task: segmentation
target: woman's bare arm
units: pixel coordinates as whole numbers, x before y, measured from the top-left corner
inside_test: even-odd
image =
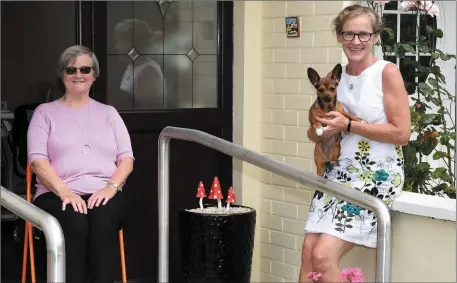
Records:
[[[37,175],[43,185],[47,188],[53,192],[62,199],[68,194],[70,190],[69,190],[64,182],[57,174],[50,164],[49,160],[42,158],[34,160],[31,164],[31,168],[33,172]]]
[[[133,159],[129,157],[124,157],[117,162],[117,168],[114,173],[110,179],[110,182],[120,185],[125,182],[133,170]]]

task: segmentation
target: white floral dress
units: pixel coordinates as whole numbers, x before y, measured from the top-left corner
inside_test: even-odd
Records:
[[[337,165],[326,170],[324,177],[328,179],[382,199],[389,207],[393,199],[401,192],[404,182],[403,157],[401,146],[377,142],[352,133],[343,133],[341,144],[341,153]],[[375,248],[377,243],[377,220],[373,212],[362,208],[323,192],[315,191],[305,227],[306,233],[326,233],[350,242],[368,247]],[[345,66],[343,66],[343,72],[341,81],[338,87],[338,99],[342,104],[345,110],[371,124],[382,124],[388,122],[384,111],[382,85],[382,71],[389,62],[382,60],[378,60],[356,77],[347,75]],[[349,89],[349,84],[353,82],[353,90]]]

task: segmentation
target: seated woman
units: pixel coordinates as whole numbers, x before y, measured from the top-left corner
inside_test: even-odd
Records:
[[[120,259],[118,251],[119,244],[118,233],[123,212],[122,186],[133,169],[133,155],[130,138],[124,122],[114,107],[97,102],[89,97],[89,91],[100,71],[97,58],[91,50],[83,46],[71,46],[61,54],[58,64],[58,75],[62,80],[66,91],[63,97],[51,102],[42,104],[35,109],[28,131],[28,157],[32,170],[37,176],[37,189],[34,200],[34,204],[56,217],[60,223],[64,232],[66,255],[66,282],[87,282],[88,278],[93,282],[113,282],[115,278],[115,270]]]

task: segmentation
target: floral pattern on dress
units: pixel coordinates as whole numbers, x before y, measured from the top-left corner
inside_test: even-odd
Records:
[[[370,141],[362,138],[358,142],[358,149],[354,154],[353,158],[344,160],[344,166],[329,168],[324,174],[324,178],[358,190],[376,197],[384,201],[389,208],[393,198],[401,191],[404,181],[404,176],[402,171],[403,165],[403,155],[401,146],[395,147],[396,156],[388,156],[381,160],[373,160],[370,155],[371,148]],[[331,212],[333,229],[341,233],[345,233],[350,229],[354,229],[353,221],[358,219],[361,224],[359,225],[360,232],[369,230],[368,234],[376,233],[377,223],[377,219],[373,212],[352,204],[344,200],[340,200],[329,194],[316,191],[314,195],[310,210],[310,213],[316,213],[314,207],[314,203],[323,199],[323,206],[317,210],[319,221],[325,215]]]

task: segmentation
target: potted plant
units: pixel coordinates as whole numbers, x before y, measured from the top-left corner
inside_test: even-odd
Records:
[[[402,29],[411,31],[410,38],[412,34],[416,34],[415,39],[409,39],[397,41],[392,26],[386,25],[381,34],[378,46],[381,48],[384,59],[399,58],[405,69],[400,69],[405,80],[406,88],[414,105],[410,107],[412,138],[407,145],[403,147],[405,178],[404,190],[409,191],[452,198],[456,198],[456,178],[453,168],[455,161],[455,127],[454,114],[451,108],[455,106],[455,98],[445,87],[446,79],[440,68],[442,62],[457,58],[453,54],[448,54],[436,48],[436,40],[444,36],[443,31],[433,24],[433,17],[440,13],[436,1],[402,1],[397,3],[400,11],[409,12],[416,16],[418,22],[402,23]],[[367,1],[368,5],[379,13],[383,17],[384,8],[390,1]],[[442,162],[443,166],[433,168],[426,160],[427,155]],[[411,55],[420,58],[430,58],[426,61],[411,60]],[[416,30],[421,30],[417,35]]]
[[[199,198],[201,204],[199,208],[187,209],[179,213],[179,226],[181,254],[185,282],[250,282],[255,231],[256,211],[249,207],[234,205],[236,198],[234,190],[230,187],[226,201],[226,206],[222,206],[223,195],[218,178],[214,177],[208,199],[217,199],[217,206],[201,203],[206,194],[202,181],[198,187],[196,197]]]

